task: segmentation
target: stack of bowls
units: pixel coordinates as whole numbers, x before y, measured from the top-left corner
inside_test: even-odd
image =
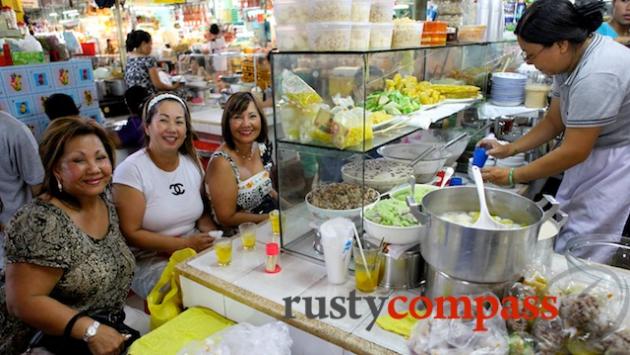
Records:
[[[500,106],[517,106],[523,103],[525,95],[525,87],[527,80],[527,76],[521,74],[504,72],[492,73],[492,80],[491,103]]]

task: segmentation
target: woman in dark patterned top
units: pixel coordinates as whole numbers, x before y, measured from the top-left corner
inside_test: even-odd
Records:
[[[128,88],[138,85],[146,88],[150,94],[154,94],[160,91],[175,91],[180,87],[180,83],[176,83],[172,85],[164,83],[159,79],[159,70],[156,59],[151,56],[152,48],[152,41],[150,33],[140,30],[134,30],[127,35],[126,44],[126,49],[129,54],[125,71],[125,81]]]
[[[6,236],[6,284],[0,288],[0,354],[14,354],[23,352],[37,329],[54,336],[61,336],[70,321],[80,312],[104,311],[114,315],[122,312],[132,279],[135,261],[119,229],[116,210],[104,192],[111,180],[113,161],[113,147],[104,130],[90,119],[76,118],[61,118],[51,123],[40,146],[40,153],[46,172],[41,195],[18,211],[8,226]],[[127,338],[111,327],[100,324],[88,316],[81,316],[70,328],[70,337],[85,340],[92,354],[118,354]]]
[[[277,193],[273,188],[271,176],[273,164],[271,157],[271,145],[268,141],[266,120],[262,111],[252,94],[242,91],[231,96],[226,104],[222,119],[222,135],[225,141],[212,156],[206,174],[206,183],[209,189],[212,202],[213,213],[217,223],[224,227],[235,227],[244,222],[253,222],[258,223],[268,219],[268,213],[277,207]]]

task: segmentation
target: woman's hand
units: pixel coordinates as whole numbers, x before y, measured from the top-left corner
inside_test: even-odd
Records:
[[[509,169],[506,168],[491,167],[487,168],[482,168],[482,177],[484,181],[498,185],[509,185]]]
[[[487,149],[487,154],[495,157],[501,159],[511,156],[516,152],[512,144],[500,144],[497,140],[491,139],[486,139],[479,142],[478,145]]]
[[[126,337],[107,325],[101,324],[98,329],[97,333],[92,337],[88,339],[88,347],[92,354],[99,355],[116,355],[122,353]]]
[[[186,242],[186,246],[193,249],[198,252],[202,251],[212,246],[215,238],[211,237],[206,233],[200,233],[192,236],[183,238]]]

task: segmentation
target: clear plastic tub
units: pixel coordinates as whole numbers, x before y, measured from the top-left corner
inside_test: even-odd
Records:
[[[391,23],[393,18],[394,0],[373,0],[371,5],[370,16],[370,22],[375,23]]]
[[[279,51],[294,51],[309,50],[309,43],[308,34],[304,26],[292,25],[286,25],[282,26],[276,26],[276,40]]]
[[[392,39],[392,48],[401,48],[418,47],[420,46],[423,28],[423,23],[410,21],[409,22],[395,21],[394,24]]]
[[[469,25],[467,26],[460,26],[458,34],[458,42],[480,42],[484,41],[487,25]]]
[[[365,51],[370,49],[370,41],[371,25],[368,21],[363,23],[353,23],[352,28],[350,42],[350,50],[361,51]]]
[[[370,44],[370,50],[376,50],[391,49],[393,28],[393,23],[371,23]]]
[[[319,23],[311,23],[307,24],[307,28],[309,39],[309,45],[311,50],[316,51],[341,51],[348,50],[350,45],[350,38],[352,26],[352,22],[323,22]]]
[[[313,22],[342,22],[351,21],[352,17],[352,0],[310,0],[302,2],[303,6],[309,9],[308,17],[309,17],[308,21]]]
[[[369,22],[370,18],[370,12],[371,8],[372,0],[352,0],[352,22],[357,23]]]
[[[299,24],[304,23],[309,21],[308,11],[309,11],[308,7],[303,5],[305,4],[299,0],[274,0],[274,6],[273,10],[277,25],[279,26],[291,24]]]

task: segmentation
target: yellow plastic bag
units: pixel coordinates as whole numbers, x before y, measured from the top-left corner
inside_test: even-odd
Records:
[[[181,294],[178,280],[174,272],[176,265],[185,260],[197,254],[193,249],[187,248],[174,252],[171,256],[160,278],[147,297],[147,303],[150,314],[150,321],[151,329],[155,329],[171,319],[175,318],[182,310],[182,305]]]

